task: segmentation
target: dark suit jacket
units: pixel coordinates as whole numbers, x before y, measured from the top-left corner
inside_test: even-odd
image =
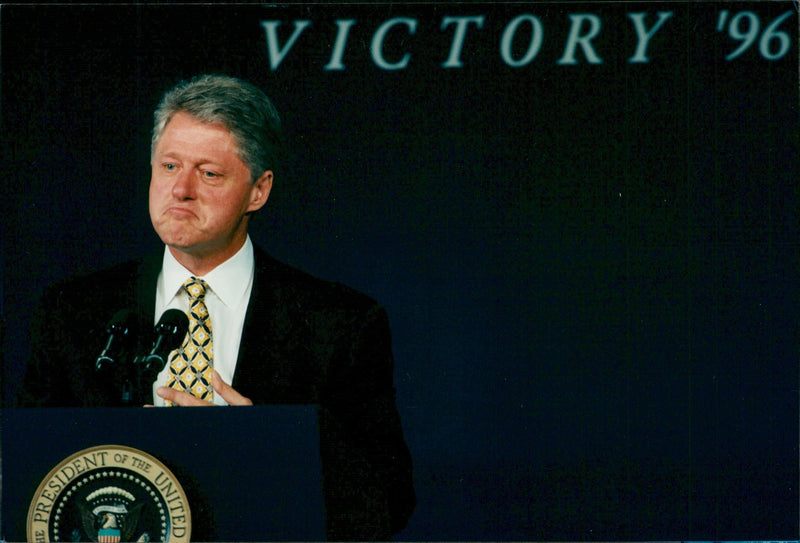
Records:
[[[322,281],[281,263],[256,247],[254,284],[245,319],[233,387],[256,404],[318,404],[328,538],[333,539],[385,539],[405,525],[415,505],[410,458],[395,405],[391,343],[387,314],[374,300],[343,285]],[[116,311],[126,308],[136,311],[140,331],[152,331],[155,308],[155,287],[161,264],[161,254],[54,285],[45,293],[33,319],[31,334],[31,354],[18,403],[22,406],[119,406],[119,382],[111,384],[94,370],[94,361],[105,345],[107,324]],[[138,353],[148,351],[152,340],[144,333]]]

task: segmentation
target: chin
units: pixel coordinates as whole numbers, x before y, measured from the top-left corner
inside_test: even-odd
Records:
[[[168,233],[159,233],[159,237],[165,245],[180,251],[187,252],[198,242],[190,237],[173,233],[166,232]]]

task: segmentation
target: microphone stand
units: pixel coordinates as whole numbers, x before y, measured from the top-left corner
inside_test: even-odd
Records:
[[[185,313],[177,309],[168,309],[162,315],[154,329],[155,337],[149,354],[135,357],[132,364],[136,372],[136,380],[138,395],[142,400],[139,405],[152,403],[152,391],[153,385],[158,375],[166,366],[169,353],[180,346],[188,330],[188,318]]]
[[[138,395],[142,401],[138,405],[152,404],[153,400],[152,395],[153,385],[156,380],[158,375],[166,365],[166,361],[160,356],[156,354],[147,354],[149,355],[138,356],[134,358],[132,364],[136,371],[136,379]]]
[[[131,333],[130,312],[122,311],[117,313],[108,328],[109,338],[105,348],[95,362],[95,371],[115,389],[119,386],[119,403],[123,406],[141,406],[152,403],[152,387],[158,375],[166,365],[166,359],[171,351],[179,347],[188,329],[188,317],[179,309],[168,309],[162,315],[155,327],[152,347],[147,355],[129,355],[131,343],[124,343],[121,349],[119,337],[130,339]]]

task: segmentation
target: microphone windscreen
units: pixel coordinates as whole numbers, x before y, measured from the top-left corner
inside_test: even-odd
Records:
[[[106,330],[107,337],[105,346],[95,362],[95,369],[100,370],[111,367],[119,356],[131,348],[137,330],[135,314],[130,309],[122,309],[117,311],[107,325]]]
[[[123,336],[132,336],[136,321],[134,314],[130,309],[122,309],[117,311],[109,322],[107,328],[107,334],[119,334]]]
[[[159,350],[164,353],[168,353],[180,346],[188,330],[188,317],[183,311],[176,309],[169,309],[164,312],[156,325],[155,330],[156,334],[163,337]]]

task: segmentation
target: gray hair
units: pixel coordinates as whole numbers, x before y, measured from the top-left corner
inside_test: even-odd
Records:
[[[197,119],[204,122],[221,124],[231,133],[238,150],[240,158],[249,168],[253,182],[266,171],[276,169],[282,150],[281,122],[276,109],[264,93],[254,85],[233,77],[222,75],[202,75],[180,83],[165,93],[154,113],[154,125],[151,143],[151,162],[158,142],[171,118],[178,112],[185,112]]]

